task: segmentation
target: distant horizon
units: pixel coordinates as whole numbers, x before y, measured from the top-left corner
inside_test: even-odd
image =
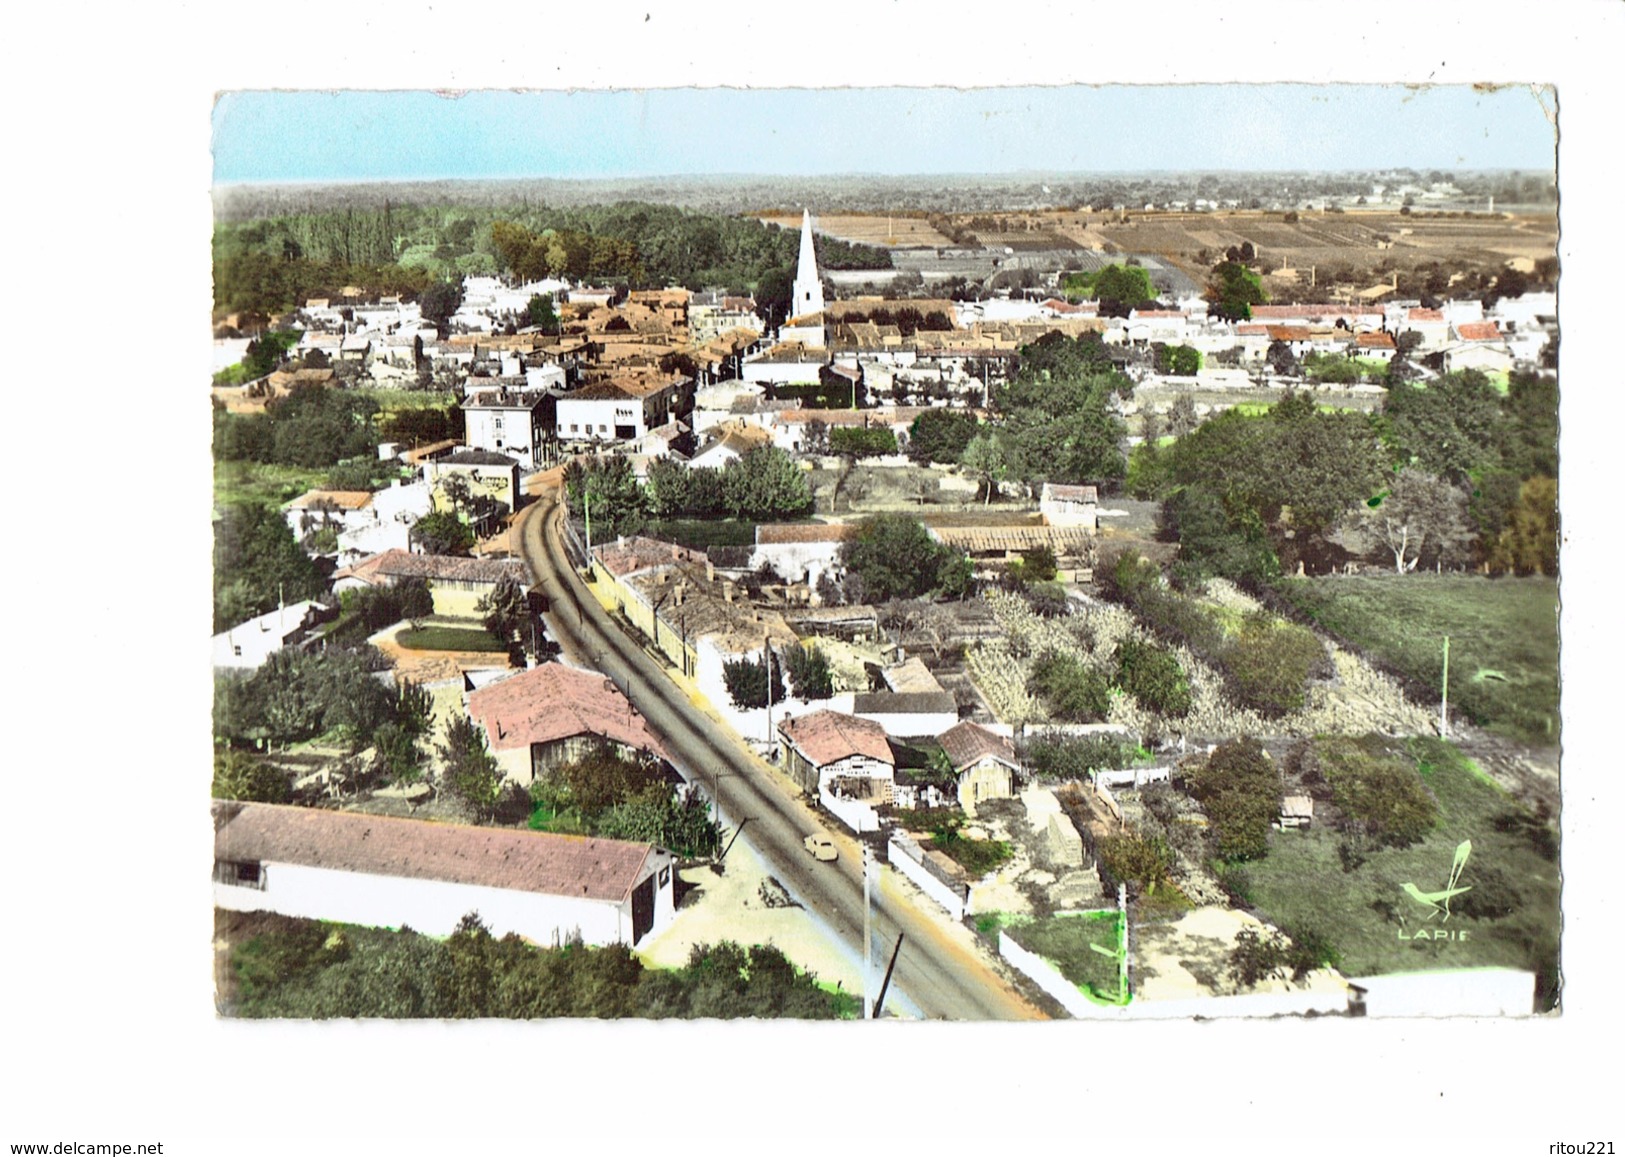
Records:
[[[248,179],[215,182],[215,188],[414,184],[453,183],[514,183],[540,181],[581,184],[650,181],[722,182],[732,180],[772,180],[791,181],[857,178],[902,181],[942,178],[1107,178],[1208,175],[1246,175],[1317,176],[1378,173],[1397,170],[1442,172],[1449,176],[1488,173],[1551,174],[1551,170],[1535,166],[1496,165],[1448,168],[1426,165],[1392,164],[1318,168],[1219,168],[1215,167],[1090,170],[1058,170],[1020,169],[993,171],[953,170],[911,173],[851,170],[810,173],[734,172],[696,173],[631,173],[607,176],[563,176],[544,174],[489,176],[360,177]]]
[[[913,178],[986,174],[1325,173],[1385,170],[1556,172],[1555,90],[1528,86],[1267,83],[1259,84],[949,88],[475,90],[450,95],[427,90],[244,90],[219,93],[212,112],[214,184],[378,183],[445,180],[649,180],[722,174],[743,178]]]

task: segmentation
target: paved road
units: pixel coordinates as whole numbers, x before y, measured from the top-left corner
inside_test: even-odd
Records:
[[[645,652],[614,624],[583,584],[563,548],[558,491],[547,491],[520,516],[515,541],[550,600],[549,631],[579,654],[594,656],[601,668],[625,689],[686,774],[709,788],[714,772],[723,775],[722,792],[727,815],[746,824],[751,842],[774,867],[775,874],[862,956],[863,906],[860,847],[843,833],[834,833],[840,854],[836,863],[817,863],[803,850],[804,835],[823,828],[821,819],[797,797],[785,778],[754,755],[733,732],[702,712]],[[895,882],[883,875],[876,897],[874,925],[877,944],[889,951],[901,929],[906,938],[893,982],[929,1018],[976,1020],[1038,1019],[1043,1015],[978,956],[974,935],[966,928],[926,916],[909,901]]]

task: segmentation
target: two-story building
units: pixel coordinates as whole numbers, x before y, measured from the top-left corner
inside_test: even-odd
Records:
[[[554,425],[560,443],[607,442],[630,443],[640,441],[651,431],[681,415],[684,379],[631,377],[627,376],[593,383],[557,396]]]
[[[505,385],[492,389],[473,389],[461,404],[465,421],[465,442],[470,449],[489,451],[507,455],[518,461],[524,472],[530,472],[545,464],[553,426],[553,395],[546,391],[511,389]]]

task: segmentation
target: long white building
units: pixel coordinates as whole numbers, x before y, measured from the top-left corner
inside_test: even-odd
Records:
[[[467,913],[475,912],[495,937],[515,933],[547,947],[579,936],[584,944],[634,944],[667,926],[675,915],[675,856],[650,844],[461,825],[288,806],[220,801],[215,804],[215,907],[382,927],[406,926],[431,935],[449,935]]]

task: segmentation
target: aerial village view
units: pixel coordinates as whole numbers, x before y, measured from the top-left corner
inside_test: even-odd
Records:
[[[1394,135],[1336,165],[1290,152],[1176,164],[1150,143],[1109,165],[881,169],[837,150],[781,172],[743,152],[700,173],[660,154],[587,175],[539,152],[513,177],[453,167],[383,180],[231,167],[280,145],[247,125],[363,121],[356,108],[501,121],[619,115],[618,94],[227,93],[217,101],[213,252],[213,874],[215,1005],[224,1018],[751,1018],[965,1020],[1532,1016],[1559,1009],[1558,286],[1555,138],[1540,93],[1422,89],[1405,104],[1374,87],[1314,93],[1383,112]],[[1404,137],[1418,115],[1507,146],[1494,162],[1425,151]],[[672,92],[650,102],[711,124],[773,94]],[[866,133],[883,136],[896,103],[875,93]],[[1181,118],[1147,98],[1146,126]]]

